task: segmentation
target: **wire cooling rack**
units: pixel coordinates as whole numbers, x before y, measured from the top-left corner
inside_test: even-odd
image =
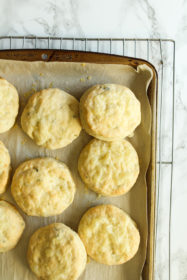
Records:
[[[158,145],[157,160],[157,181],[156,202],[155,249],[155,280],[160,279],[167,279],[171,280],[171,235],[172,201],[173,170],[174,154],[174,128],[175,98],[175,41],[168,39],[151,39],[99,38],[73,38],[51,37],[44,37],[16,36],[8,37],[0,37],[0,49],[56,49],[79,50],[114,54],[141,58],[147,60],[154,65],[158,73],[158,120],[157,141]],[[41,58],[45,60],[46,57]]]

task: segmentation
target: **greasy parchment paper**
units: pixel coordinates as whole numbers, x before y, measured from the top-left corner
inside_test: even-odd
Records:
[[[77,186],[77,190],[74,201],[70,207],[63,213],[59,216],[46,218],[28,217],[20,210],[26,222],[26,228],[20,241],[16,248],[9,252],[0,255],[0,280],[34,280],[36,278],[27,265],[26,256],[27,246],[29,238],[36,229],[47,224],[55,222],[62,222],[66,224],[76,231],[82,214],[90,207],[98,204],[109,203],[116,205],[126,211],[136,222],[140,231],[141,239],[140,247],[138,252],[134,258],[125,264],[117,266],[108,266],[99,264],[91,260],[88,263],[85,271],[79,279],[84,280],[140,280],[142,268],[144,264],[146,256],[146,244],[148,232],[147,217],[147,189],[145,176],[150,159],[151,139],[150,133],[151,125],[151,112],[147,94],[147,89],[152,77],[152,71],[148,66],[142,65],[136,70],[129,66],[119,65],[60,62],[24,62],[0,60],[0,76],[6,79],[16,87],[20,96],[20,109],[16,124],[9,132],[0,135],[0,140],[2,140],[8,148],[10,152],[12,163],[12,174],[17,166],[22,162],[30,158],[45,156],[49,156],[57,158],[67,164],[70,168]],[[91,86],[99,83],[113,83],[125,85],[130,88],[141,102],[142,118],[141,124],[136,130],[134,134],[129,140],[133,145],[138,153],[140,164],[140,174],[135,185],[129,193],[120,197],[109,198],[105,197],[99,197],[94,193],[86,189],[79,176],[77,169],[77,161],[81,150],[91,138],[83,130],[78,139],[68,146],[62,149],[52,151],[39,147],[25,135],[20,126],[20,116],[24,106],[29,96],[36,91],[44,88],[53,87],[58,87],[68,92],[79,99],[83,92]],[[0,196],[15,204],[10,193],[10,188],[9,186],[7,192]]]

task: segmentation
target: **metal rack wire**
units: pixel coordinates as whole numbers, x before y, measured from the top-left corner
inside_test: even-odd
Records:
[[[156,236],[156,242],[160,237],[160,241],[162,241],[164,232],[164,247],[168,246],[167,250],[168,254],[163,260],[159,253],[161,248],[155,247],[155,269],[156,267],[155,279],[171,279],[171,233],[172,211],[172,199],[173,177],[174,149],[174,124],[175,102],[175,41],[168,39],[150,39],[128,38],[74,38],[52,37],[10,36],[12,37],[4,36],[6,37],[0,37],[0,49],[27,49],[31,48],[44,49],[61,49],[76,50],[91,51],[143,58],[153,64],[157,70],[159,82],[158,85],[158,141],[157,168],[157,184],[156,227],[155,238]],[[166,195],[169,196],[169,209],[164,209],[160,207],[162,199],[165,199],[162,186],[166,184],[168,185]],[[169,170],[170,178],[163,176],[167,168]],[[166,217],[166,222],[162,221],[163,217],[163,212]],[[158,272],[162,269],[163,274],[161,278]],[[165,262],[165,272],[162,268],[163,262]],[[163,246],[162,242],[156,243]]]

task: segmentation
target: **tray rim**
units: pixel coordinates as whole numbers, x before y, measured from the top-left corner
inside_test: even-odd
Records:
[[[154,280],[154,262],[155,234],[155,219],[156,197],[156,163],[157,137],[157,116],[158,94],[158,74],[155,66],[148,61],[144,59],[105,53],[98,52],[80,51],[75,50],[41,49],[12,49],[10,50],[0,50],[0,59],[8,60],[27,61],[32,62],[36,61],[51,62],[74,62],[108,64],[118,64],[127,65],[131,66],[136,69],[138,65],[146,64],[152,69],[153,73],[153,78],[147,90],[152,112],[151,139],[151,157],[148,170],[146,175],[147,181],[147,206],[148,228],[147,250],[145,263],[144,264],[142,274],[142,280]]]

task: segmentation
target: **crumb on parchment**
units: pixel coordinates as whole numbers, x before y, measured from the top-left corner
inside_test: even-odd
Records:
[[[88,255],[87,258],[87,264],[91,262],[91,259]]]
[[[93,78],[91,76],[87,76],[87,80],[91,80]]]
[[[6,197],[4,193],[0,196],[0,199],[5,200],[6,200]]]
[[[99,199],[103,196],[101,194],[97,194],[97,198],[95,199]]]
[[[35,92],[35,89],[33,88],[27,92],[23,94],[24,98],[27,98],[28,97]]]
[[[28,141],[25,139],[23,139],[21,142],[22,146],[23,145]]]
[[[15,129],[19,127],[17,123],[15,123],[13,127],[13,129]]]
[[[50,82],[48,86],[48,88],[52,88],[54,83],[52,82]]]
[[[23,97],[26,98],[28,97],[37,91],[36,88],[36,83],[32,83],[32,85],[31,89],[23,94]]]

